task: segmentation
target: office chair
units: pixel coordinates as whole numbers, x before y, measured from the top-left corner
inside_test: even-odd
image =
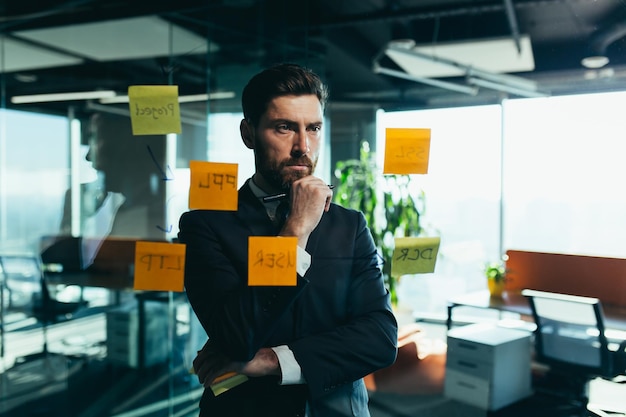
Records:
[[[83,300],[72,302],[68,302],[57,300],[51,295],[45,273],[43,271],[39,258],[33,257],[31,261],[36,262],[39,271],[40,291],[40,295],[33,300],[32,312],[33,316],[42,325],[43,337],[44,338],[42,351],[24,358],[25,359],[32,359],[49,354],[47,331],[49,325],[71,318],[75,314],[81,309],[88,306],[88,302]]]
[[[609,341],[606,336],[601,302],[598,298],[585,297],[531,290],[526,289],[521,292],[528,299],[536,325],[534,340],[536,362],[546,365],[549,370],[543,386],[536,386],[536,390],[558,395],[567,399],[571,405],[580,410],[586,410],[589,399],[589,381],[598,377],[610,380],[626,371],[626,340]]]

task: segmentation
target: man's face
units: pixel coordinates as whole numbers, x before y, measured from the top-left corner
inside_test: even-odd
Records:
[[[302,96],[284,96],[273,99],[255,127],[253,143],[257,171],[261,176],[266,185],[274,189],[284,189],[289,187],[295,180],[310,175],[314,172],[318,159],[322,134],[323,112],[319,99],[314,95],[304,95]]]

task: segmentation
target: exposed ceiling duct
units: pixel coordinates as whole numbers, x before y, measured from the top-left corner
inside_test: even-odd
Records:
[[[609,46],[618,40],[624,38],[626,35],[626,21],[620,21],[597,32],[593,35],[590,44],[588,56],[582,59],[581,64],[587,68],[600,68],[610,63],[606,53]]]
[[[526,97],[538,97],[547,96],[548,92],[540,91],[535,82],[518,76],[506,74],[512,72],[529,71],[534,68],[530,39],[526,36],[521,36],[515,44],[509,38],[469,41],[459,43],[416,46],[413,41],[391,41],[380,55],[375,58],[373,65],[374,72],[425,84],[471,95],[476,95],[479,87]],[[382,66],[380,60],[384,54],[405,72]],[[465,84],[440,79],[446,77],[465,77]]]

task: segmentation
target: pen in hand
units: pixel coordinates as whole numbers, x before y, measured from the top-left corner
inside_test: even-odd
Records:
[[[285,192],[277,194],[271,195],[270,195],[263,197],[263,202],[270,202],[274,201],[283,200],[287,198],[289,194]],[[331,189],[334,189],[335,187],[334,185],[330,184],[327,186]]]

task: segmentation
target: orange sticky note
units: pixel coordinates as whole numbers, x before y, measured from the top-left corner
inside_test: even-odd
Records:
[[[297,237],[269,236],[249,236],[248,261],[248,285],[253,286],[295,286],[297,281],[296,257],[297,255]]]
[[[139,85],[135,86],[129,86],[128,90],[129,104],[132,131],[133,135],[153,135],[173,133],[181,133],[181,125],[179,104],[178,97],[178,86],[166,85]]]
[[[182,292],[184,287],[184,272],[186,245],[177,243],[137,241],[135,246],[134,290],[162,291],[169,291]]]
[[[419,128],[386,128],[386,138],[383,174],[426,174],[428,170],[431,130]]]
[[[189,209],[201,209],[231,211],[237,211],[238,207],[238,165],[231,163],[222,163],[199,161],[190,161],[190,176]]]

